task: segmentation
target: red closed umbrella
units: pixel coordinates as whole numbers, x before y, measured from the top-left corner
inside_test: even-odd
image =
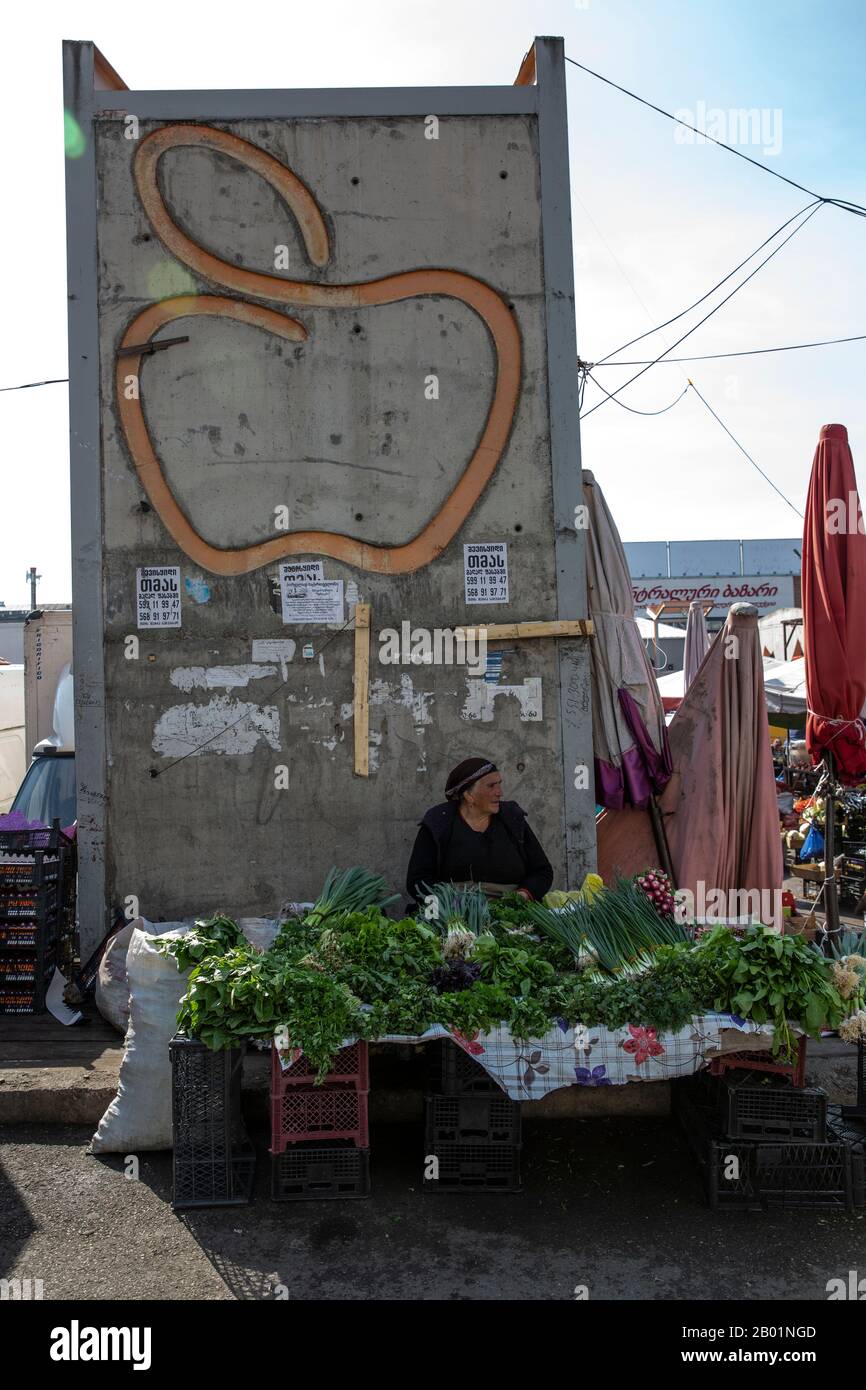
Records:
[[[833,932],[840,928],[834,867],[836,782],[854,786],[866,776],[866,732],[860,715],[866,699],[866,537],[846,427],[836,424],[822,426],[813,462],[804,526],[802,576],[807,702],[808,710],[806,740],[813,763],[825,762],[825,875],[827,927]]]
[[[866,777],[866,737],[860,715],[866,701],[866,537],[846,427],[837,423],[822,427],[813,461],[804,527],[802,581],[808,713],[806,736],[807,746],[815,765],[830,753],[839,781],[852,786]]]

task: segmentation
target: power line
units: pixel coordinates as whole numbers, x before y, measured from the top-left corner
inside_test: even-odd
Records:
[[[691,380],[690,386],[709,412],[737,447],[757,471],[790,508],[803,520],[803,514],[785,495],[761,468],[724,423]]]
[[[818,341],[757,349],[703,355],[699,356],[655,359],[655,363],[662,365],[678,363],[705,361],[808,349],[829,345],[843,344],[860,341],[866,341],[866,334]],[[604,360],[590,364],[595,371],[600,367],[614,368],[628,366],[654,365],[654,360],[645,360],[610,362]]]
[[[610,79],[565,55],[567,62],[670,120],[699,135],[702,139],[713,143],[815,199],[823,203],[828,203],[859,216],[866,216],[866,208],[848,200],[822,196],[723,141],[719,140]]]
[[[622,351],[658,331],[670,325],[701,304],[719,289],[762,250],[786,229],[798,217],[813,207],[820,206],[820,200],[816,200],[801,209],[789,218],[736,266],[721,280],[697,300],[672,317],[653,328],[633,338],[604,356],[594,365],[602,365]]]
[[[0,388],[0,392],[5,392],[28,389],[54,384],[68,383],[69,378],[61,378],[59,379],[51,379]]]
[[[655,359],[642,368],[613,392],[611,398],[617,395],[665,357],[720,309],[762,269],[806,224],[820,209],[822,205],[819,201],[811,206],[805,217],[771,253],[750,272],[748,276],[741,282],[698,322]],[[588,410],[582,418],[586,417],[605,404],[607,400],[602,400]]]
[[[584,368],[585,374],[602,393],[622,408],[634,414],[645,416],[656,416],[665,413],[679,403],[689,390],[689,384],[686,385],[674,401],[658,410],[646,411],[631,407],[620,401],[597,382],[588,368]]]

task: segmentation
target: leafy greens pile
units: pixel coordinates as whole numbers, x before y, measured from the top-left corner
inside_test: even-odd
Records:
[[[221,915],[198,923],[185,938],[155,938],[155,945],[191,974],[178,1017],[179,1030],[219,1051],[251,1038],[269,1039],[283,1027],[322,1078],[343,1042],[352,1037],[373,1039],[390,1034],[419,1035],[436,1022],[467,1036],[505,1024],[517,1040],[539,1039],[556,1020],[615,1029],[630,1023],[665,1031],[683,1028],[693,1015],[717,1009],[775,1025],[775,1051],[792,1054],[791,1019],[816,1036],[822,1025],[834,1027],[845,1011],[832,980],[830,963],[797,937],[777,937],[756,925],[738,939],[722,926],[695,943],[681,926],[660,918],[633,883],[625,881],[552,911],[514,894],[482,906],[437,884],[432,891],[445,910],[440,920],[386,917],[384,881],[361,870],[333,871],[314,909],[285,923],[269,951],[256,951],[233,921]]]

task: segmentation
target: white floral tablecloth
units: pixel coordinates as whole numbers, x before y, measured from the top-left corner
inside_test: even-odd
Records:
[[[759,1025],[729,1014],[713,1013],[694,1017],[680,1031],[657,1034],[651,1027],[629,1025],[613,1030],[560,1021],[540,1038],[518,1043],[504,1025],[488,1033],[478,1032],[468,1037],[437,1024],[420,1036],[388,1035],[377,1042],[411,1044],[449,1038],[473,1057],[513,1100],[534,1099],[568,1085],[595,1087],[671,1079],[694,1074],[720,1053],[768,1046],[772,1025]],[[285,1056],[285,1066],[298,1056],[296,1050]],[[732,1046],[732,1034],[740,1037]]]

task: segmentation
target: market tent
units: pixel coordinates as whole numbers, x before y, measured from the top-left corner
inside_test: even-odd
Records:
[[[664,715],[654,675],[635,621],[632,584],[621,540],[602,493],[591,472],[583,470],[583,497],[587,512],[587,578],[588,614],[594,624],[594,639],[589,645],[591,657],[592,714],[596,803],[614,808],[626,806],[647,807],[669,779],[671,770]]]
[[[799,728],[805,727],[807,711],[805,663],[801,660],[784,662],[771,658],[763,657],[765,704],[770,715],[786,716],[776,722]],[[670,711],[677,709],[684,696],[684,672],[680,671],[659,677],[657,681],[664,709]]]
[[[657,632],[658,639],[671,641],[676,640],[685,641],[686,634],[684,629],[675,627],[671,624],[659,622]],[[655,624],[652,619],[641,614],[637,614],[634,619],[642,639],[653,641],[656,634]]]
[[[690,686],[709,648],[709,639],[706,624],[704,605],[697,600],[690,603],[687,622],[684,655],[684,676],[685,690]]]

